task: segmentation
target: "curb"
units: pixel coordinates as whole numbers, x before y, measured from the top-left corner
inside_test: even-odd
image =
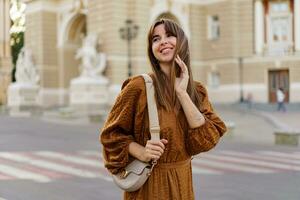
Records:
[[[300,130],[293,128],[292,128],[287,124],[282,122],[278,119],[270,114],[264,111],[260,111],[253,109],[250,110],[245,108],[235,107],[238,110],[242,112],[246,112],[251,114],[254,115],[261,117],[270,123],[275,129],[279,130],[283,130],[291,132],[299,132]]]

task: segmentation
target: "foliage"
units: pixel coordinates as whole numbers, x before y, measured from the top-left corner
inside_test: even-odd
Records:
[[[11,46],[12,58],[13,66],[12,77],[12,81],[15,82],[15,78],[16,64],[18,57],[19,54],[21,50],[24,45],[24,32],[19,32],[17,33],[11,33]]]
[[[25,21],[25,13],[26,5],[19,0],[11,0],[10,14],[11,22],[10,34],[11,38],[10,43],[11,41],[11,49],[13,66],[12,75],[12,81],[15,82],[15,78],[16,64],[18,57],[19,54],[21,50],[24,45],[24,41]]]

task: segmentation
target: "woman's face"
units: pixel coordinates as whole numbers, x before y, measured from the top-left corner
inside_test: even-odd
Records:
[[[164,24],[157,25],[154,29],[152,41],[152,51],[156,59],[161,63],[171,63],[174,57],[177,38],[168,33],[166,33]]]

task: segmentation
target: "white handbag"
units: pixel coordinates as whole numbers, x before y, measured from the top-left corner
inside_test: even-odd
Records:
[[[157,162],[152,160],[151,164],[143,162],[137,159],[136,159],[126,166],[124,171],[115,175],[113,175],[113,179],[116,185],[122,189],[128,192],[132,192],[138,190],[146,182],[152,171]],[[145,81],[147,97],[148,112],[149,118],[149,123],[151,136],[151,140],[160,140],[160,130],[156,103],[154,97],[154,87],[152,78],[146,74],[142,74]]]

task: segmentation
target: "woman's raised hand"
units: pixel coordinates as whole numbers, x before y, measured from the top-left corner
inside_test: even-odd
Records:
[[[143,158],[142,161],[147,162],[151,161],[152,160],[158,160],[164,152],[165,148],[165,145],[169,142],[165,139],[162,139],[157,141],[153,140],[148,140],[144,149],[143,155],[142,158]]]
[[[178,65],[181,69],[181,73],[179,78],[176,78],[175,83],[175,91],[178,93],[186,92],[186,91],[188,84],[189,80],[189,76],[188,69],[186,65],[179,56],[178,54],[175,58],[175,60]]]

